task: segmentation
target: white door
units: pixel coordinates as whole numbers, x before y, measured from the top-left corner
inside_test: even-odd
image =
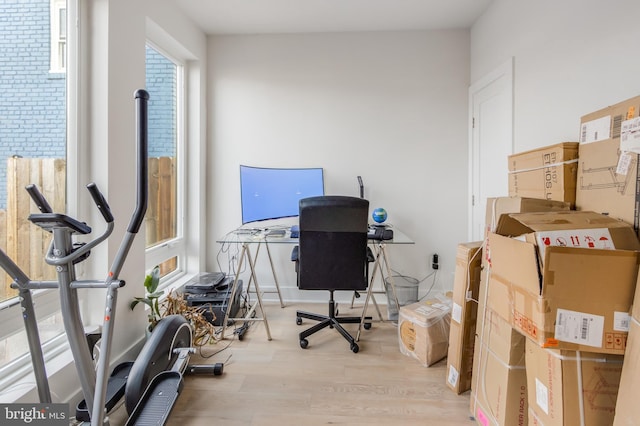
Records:
[[[508,156],[513,153],[513,58],[497,69],[475,83],[470,88],[470,159],[470,200],[469,235],[470,241],[481,241],[484,237],[484,228],[487,198],[508,195]]]

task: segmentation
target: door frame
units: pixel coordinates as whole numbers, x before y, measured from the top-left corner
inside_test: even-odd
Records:
[[[514,145],[514,56],[510,58],[494,70],[482,77],[477,81],[472,84],[469,88],[468,142],[469,158],[468,168],[469,172],[468,181],[468,197],[470,207],[468,213],[468,240],[471,241],[474,239],[473,231],[474,227],[474,206],[478,201],[473,198],[478,196],[473,192],[477,183],[476,180],[477,171],[474,166],[477,162],[478,151],[474,149],[475,128],[479,128],[479,120],[474,122],[474,101],[477,94],[489,86],[501,82],[502,79],[506,79],[504,87],[511,92],[509,97],[511,101],[510,118],[508,122],[511,128],[509,132],[511,136],[511,151],[513,154]],[[484,222],[484,215],[481,220]]]

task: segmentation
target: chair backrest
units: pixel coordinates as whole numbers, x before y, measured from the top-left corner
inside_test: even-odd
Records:
[[[364,290],[367,286],[367,238],[369,201],[360,198],[341,196],[318,196],[300,200],[299,218],[298,287],[302,289],[329,290]]]

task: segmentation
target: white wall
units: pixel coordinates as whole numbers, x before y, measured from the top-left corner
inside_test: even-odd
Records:
[[[456,245],[467,237],[467,96],[469,81],[469,32],[465,30],[446,31],[236,36],[213,36],[209,38],[209,105],[208,204],[210,224],[208,236],[209,268],[227,270],[227,254],[220,254],[220,268],[214,258],[220,247],[215,240],[240,225],[239,164],[269,167],[296,167],[317,166],[325,168],[325,193],[358,196],[359,192],[356,176],[361,175],[372,207],[384,207],[389,213],[389,222],[410,236],[417,244],[409,247],[392,247],[390,252],[394,270],[420,279],[430,272],[431,255],[438,252],[441,263],[439,284],[449,290],[452,286]],[[293,267],[289,259],[290,247],[276,249],[276,268],[287,299],[302,299],[314,292],[297,292]],[[272,284],[266,262],[259,265],[262,288]]]
[[[640,13],[640,3],[636,0],[587,1],[581,0],[551,1],[495,0],[471,30],[471,82],[475,82],[511,57],[515,57],[514,88],[514,145],[517,152],[565,141],[578,141],[580,116],[640,94],[640,56],[634,53],[640,31],[637,20]]]

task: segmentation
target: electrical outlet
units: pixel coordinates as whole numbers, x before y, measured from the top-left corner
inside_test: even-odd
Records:
[[[439,268],[439,258],[438,254],[433,254],[432,257],[432,265],[431,265],[433,270],[438,270]]]

